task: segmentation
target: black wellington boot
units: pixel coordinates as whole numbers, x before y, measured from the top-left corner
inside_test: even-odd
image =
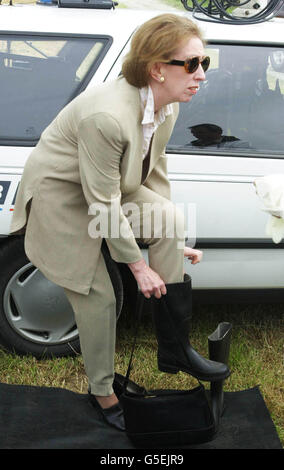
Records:
[[[230,375],[230,371],[227,365],[219,362],[212,361],[203,357],[197,352],[193,348],[190,343],[189,336],[191,324],[192,308],[192,301],[191,278],[186,274],[184,277],[184,282],[178,283],[166,284],[167,294],[163,295],[161,299],[154,299],[155,304],[153,311],[153,317],[158,345],[158,367],[160,371],[171,373],[175,373],[182,371],[187,373],[202,381],[215,381],[223,380]]]
[[[215,361],[219,361],[225,364],[228,364],[230,349],[232,330],[232,324],[227,322],[223,322],[218,325],[216,329],[212,334],[208,336],[208,344],[209,358]],[[215,423],[217,428],[219,425],[219,421],[223,413],[224,409],[224,403],[223,380],[212,382],[210,387],[211,401],[211,405]]]

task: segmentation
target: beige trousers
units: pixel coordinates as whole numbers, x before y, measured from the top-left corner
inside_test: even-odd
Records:
[[[88,296],[65,289],[66,294],[72,306],[79,333],[82,354],[91,392],[96,395],[107,396],[113,393],[114,363],[116,335],[116,302],[113,288],[102,253],[97,265],[93,283]],[[172,202],[160,196],[142,185],[137,191],[123,198],[122,205],[137,239],[149,245],[148,251],[150,267],[157,272],[166,283],[182,282],[184,271],[184,218],[182,213],[176,209]]]

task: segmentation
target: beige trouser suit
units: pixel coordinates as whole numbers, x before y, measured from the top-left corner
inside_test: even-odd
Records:
[[[94,204],[103,204],[109,214],[112,201],[119,201],[118,218],[119,226],[129,227],[129,236],[105,237],[111,257],[118,262],[127,264],[139,261],[142,257],[136,238],[149,244],[149,264],[162,278],[166,283],[179,282],[183,279],[183,216],[170,201],[170,190],[166,166],[165,147],[171,134],[178,112],[178,104],[173,104],[174,111],[156,131],[152,141],[146,173],[142,175],[142,114],[138,89],[128,84],[124,77],[83,92],[63,109],[43,133],[40,140],[27,161],[17,196],[10,233],[17,233],[25,228],[25,249],[29,259],[47,278],[63,287],[73,308],[79,332],[82,353],[92,393],[98,395],[108,395],[112,393],[116,322],[115,296],[101,251],[102,238],[90,236],[89,226],[93,216],[89,209]],[[158,237],[152,223],[146,234],[138,230],[154,215],[149,208],[150,202],[163,206],[161,229]],[[135,216],[123,213],[122,206],[134,202],[138,208]],[[166,220],[169,213],[175,218],[176,224],[175,230],[168,234]]]

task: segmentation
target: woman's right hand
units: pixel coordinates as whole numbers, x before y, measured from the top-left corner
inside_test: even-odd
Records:
[[[147,265],[144,259],[142,259],[134,263],[129,263],[128,266],[135,278],[141,291],[146,298],[150,298],[153,294],[157,298],[161,298],[161,296],[166,294],[166,287],[164,282],[158,274]]]

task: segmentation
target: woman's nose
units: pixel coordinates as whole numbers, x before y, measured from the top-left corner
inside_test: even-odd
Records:
[[[205,74],[205,73],[201,64],[199,64],[199,66],[197,70],[196,69],[196,74],[195,78],[201,81],[204,81],[206,79]]]

